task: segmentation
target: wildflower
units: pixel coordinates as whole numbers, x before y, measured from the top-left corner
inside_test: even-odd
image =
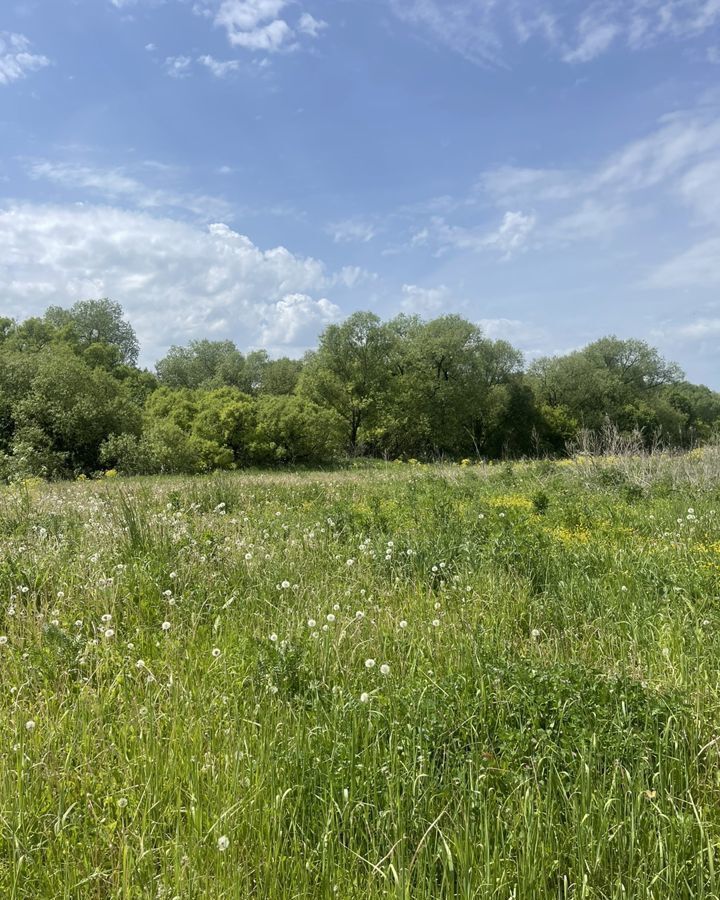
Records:
[[[290,582],[284,579],[281,583],[281,588],[285,590],[290,588]]]
[[[541,632],[537,629],[533,629],[531,632],[531,636],[533,640],[537,640],[541,635]]]
[[[307,624],[309,628],[315,628],[316,624],[316,622],[314,619],[310,618],[309,620],[308,618]]]
[[[141,670],[145,667],[145,663],[143,659],[138,659],[135,664],[137,669]]]
[[[31,732],[35,730],[36,724],[34,720],[28,720],[25,725],[26,731]]]
[[[104,635],[105,639],[110,639],[114,637],[115,633],[114,629],[110,628],[109,628],[105,630]]]
[[[221,650],[217,647],[212,649],[212,656],[215,658],[219,658],[221,654]]]
[[[365,666],[368,670],[371,669],[375,666],[375,660],[370,658],[365,660]]]
[[[336,620],[335,614],[329,613],[326,618],[329,623],[334,623]]]
[[[355,564],[355,560],[353,558],[349,558],[346,562],[347,567],[351,567]]]
[[[168,621],[164,621],[161,626],[162,630],[166,632],[169,631],[171,627],[171,623]]]
[[[176,572],[172,571],[174,572],[169,573],[169,578],[173,580],[177,578],[178,577]]]
[[[390,673],[390,666],[387,664],[382,664],[380,668],[380,671],[383,676],[388,676]]]
[[[112,619],[112,615],[108,613],[106,613],[101,617],[101,621],[106,624],[109,623]]]
[[[432,622],[432,626],[436,628],[440,626],[440,622],[438,619],[434,619]]]
[[[363,692],[360,696],[360,702],[362,703],[366,703],[368,702],[370,698],[368,693],[367,692]]]
[[[123,797],[118,799],[117,804],[120,809],[124,809],[127,807],[128,803],[128,799]]]
[[[228,849],[230,842],[228,836],[222,835],[218,840],[218,849],[221,853]]]
[[[76,620],[74,624],[76,628],[82,628],[83,624],[83,621],[79,619],[77,620]]]
[[[355,612],[355,618],[358,620],[364,618],[365,613],[359,610]]]
[[[275,632],[269,635],[269,640],[274,643],[278,641],[278,636]]]
[[[402,629],[406,629],[408,626],[408,622],[404,619],[399,622],[399,627]]]
[[[0,646],[4,646],[8,643],[8,639],[7,636],[2,635],[4,636],[0,636]]]

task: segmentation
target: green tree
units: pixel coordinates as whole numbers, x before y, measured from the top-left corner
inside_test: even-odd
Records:
[[[389,387],[389,366],[393,345],[393,337],[389,329],[384,326],[378,316],[368,312],[356,312],[340,325],[331,325],[322,333],[317,351],[307,356],[298,388],[299,393],[320,405],[334,410],[345,423],[347,444],[351,452],[358,452],[360,445],[360,431],[362,427],[372,428],[373,420],[385,401]]]
[[[124,312],[121,305],[107,298],[79,301],[68,310],[55,306],[49,308],[45,313],[44,321],[59,333],[76,342],[80,350],[86,350],[93,345],[108,345],[116,349],[117,356],[113,364],[135,365],[139,354],[139,344],[134,329],[124,317]]]

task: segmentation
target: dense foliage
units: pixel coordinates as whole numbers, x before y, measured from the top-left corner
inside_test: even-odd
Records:
[[[461,466],[363,462],[334,473],[219,473],[201,477],[46,483],[36,480],[0,487],[0,680],[0,896],[19,900],[125,898],[362,900],[715,900],[720,894],[720,581],[720,453],[712,446],[692,453]],[[285,415],[273,406],[266,415],[271,425]]]
[[[507,342],[489,340],[477,326],[453,314],[427,321],[404,314],[384,323],[375,314],[359,312],[325,330],[316,349],[302,360],[272,359],[262,350],[242,354],[232,341],[197,340],[184,347],[172,346],[153,373],[137,368],[139,343],[119,304],[105,299],[78,302],[70,310],[51,306],[44,315],[18,323],[0,318],[0,479],[29,475],[69,476],[111,468],[127,474],[192,473],[243,466],[287,463],[307,465],[328,464],[347,454],[426,459],[492,458],[558,454],[581,430],[597,430],[610,421],[622,432],[642,433],[644,441],[688,446],[708,438],[720,422],[720,393],[683,381],[683,373],[643,341],[605,337],[569,355],[538,360],[525,369],[522,354]]]

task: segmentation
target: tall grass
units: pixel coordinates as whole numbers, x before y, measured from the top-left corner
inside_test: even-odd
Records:
[[[11,898],[479,898],[715,898],[720,896],[720,653],[718,475],[698,453],[662,463],[665,469],[638,481],[627,458],[464,468],[390,465],[331,474],[269,474],[15,486],[0,494],[0,687],[0,896]]]

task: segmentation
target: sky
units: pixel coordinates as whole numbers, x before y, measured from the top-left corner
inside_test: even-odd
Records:
[[[605,334],[642,338],[682,365],[690,380],[720,388],[720,0],[91,0],[3,0],[0,9],[0,313],[23,319],[53,305],[106,296],[121,303],[141,340],[143,364],[150,366],[171,346],[199,338],[233,339],[243,351],[265,346],[274,355],[301,355],[327,325],[363,308],[388,318],[403,312],[429,317],[456,312],[523,350],[526,360],[572,351]]]

